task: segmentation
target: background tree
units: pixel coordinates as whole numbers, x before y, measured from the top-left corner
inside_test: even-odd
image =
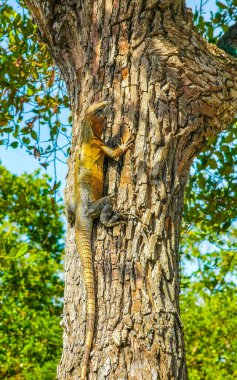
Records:
[[[63,230],[61,216],[62,208],[52,199],[52,191],[48,183],[49,177],[39,178],[39,171],[31,175],[27,174],[18,177],[7,171],[4,167],[0,165],[0,218],[1,222],[0,229],[0,256],[1,264],[0,275],[1,291],[0,296],[1,312],[0,335],[0,377],[6,379],[23,379],[32,380],[37,378],[47,380],[55,378],[56,365],[61,349],[61,338],[60,315],[62,311],[62,295],[63,285],[62,278],[61,255],[63,248]]]
[[[71,127],[68,123],[68,116],[62,115],[62,111],[69,108],[69,101],[64,84],[59,74],[59,70],[55,67],[45,44],[38,42],[37,27],[33,24],[23,1],[14,1],[10,2],[2,0],[0,4],[0,58],[1,62],[0,85],[1,107],[2,111],[0,117],[0,145],[13,148],[21,147],[35,157],[40,159],[40,164],[46,169],[51,162],[54,162],[56,173],[56,161],[64,160],[67,155],[70,143],[70,133]]]
[[[186,194],[186,199],[184,211],[184,220],[181,244],[182,289],[181,302],[181,315],[184,326],[189,374],[191,380],[232,378],[236,377],[236,339],[233,333],[233,326],[237,323],[235,310],[236,298],[236,270],[237,266],[236,255],[236,218],[237,200],[236,185],[237,181],[236,170],[237,153],[236,122],[234,119],[227,131],[222,132],[218,137],[209,138],[211,145],[201,153],[194,163]],[[210,13],[210,20],[205,17],[205,7],[199,6],[194,15],[197,29],[211,42],[216,44],[222,32],[227,32],[228,26],[236,22],[236,2],[228,1],[225,3],[217,2],[217,10]],[[231,46],[221,46],[227,51],[235,55],[234,45],[237,41],[236,37]],[[187,277],[185,269],[191,265],[192,269]]]
[[[214,378],[218,380],[226,379],[231,380],[235,378],[237,374],[237,367],[236,356],[237,342],[235,330],[236,322],[236,285],[228,286],[222,292],[218,292],[210,296],[203,286],[203,283],[191,283],[189,290],[185,295],[185,298],[181,297],[182,320],[184,324],[185,339],[187,350],[187,362],[190,380],[199,380],[204,379],[211,380]]]

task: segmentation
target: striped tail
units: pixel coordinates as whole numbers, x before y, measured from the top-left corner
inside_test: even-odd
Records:
[[[95,317],[95,299],[94,280],[94,276],[92,260],[91,239],[92,223],[89,221],[84,222],[76,220],[76,225],[75,231],[76,239],[76,243],[78,251],[82,265],[86,292],[86,332],[86,338],[84,354],[81,370],[81,380],[86,380],[88,367],[89,359],[93,338]]]

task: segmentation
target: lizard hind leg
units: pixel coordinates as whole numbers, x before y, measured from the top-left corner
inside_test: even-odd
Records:
[[[107,227],[111,227],[122,224],[126,224],[127,222],[127,217],[121,213],[118,212],[113,209],[112,204],[108,202],[108,203],[105,204],[101,211],[100,216],[100,221],[103,225]]]
[[[104,208],[106,204],[112,204],[112,197],[110,196],[105,196],[94,202],[90,202],[86,210],[86,215],[91,218],[94,219],[99,217],[103,208]]]
[[[94,219],[95,218],[100,217],[100,221],[104,226],[108,227],[112,227],[121,224],[126,224],[127,220],[127,218],[125,215],[114,210],[113,205],[113,196],[105,196],[95,202],[91,202],[89,206],[87,208],[87,213],[86,211],[87,216],[88,216]]]

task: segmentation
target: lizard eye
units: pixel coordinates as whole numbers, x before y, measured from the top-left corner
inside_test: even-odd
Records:
[[[95,112],[96,116],[101,116],[103,113],[103,109],[99,109]]]

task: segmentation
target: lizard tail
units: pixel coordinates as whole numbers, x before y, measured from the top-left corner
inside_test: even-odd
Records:
[[[81,369],[81,380],[86,380],[89,359],[93,338],[95,318],[95,299],[94,280],[94,276],[92,260],[91,241],[91,226],[86,222],[76,221],[75,236],[76,234],[76,242],[78,251],[82,265],[86,292],[86,314],[86,337],[84,354]]]

